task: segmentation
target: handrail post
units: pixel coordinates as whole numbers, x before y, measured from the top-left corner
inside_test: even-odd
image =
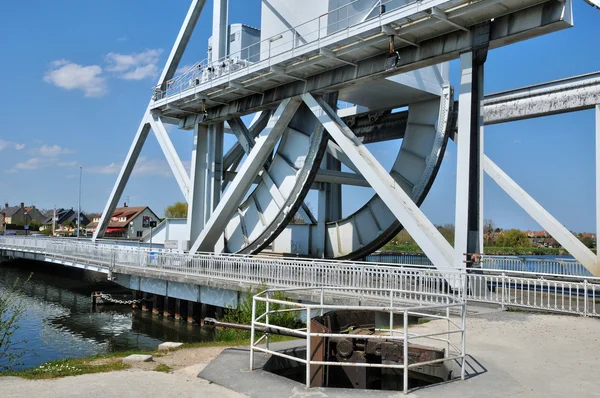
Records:
[[[306,331],[306,387],[310,389],[311,382],[310,378],[311,374],[311,369],[310,365],[311,359],[311,310],[310,306],[306,306],[306,326],[307,324]]]
[[[404,309],[404,315],[403,326],[404,330],[403,353],[403,390],[404,394],[408,394],[408,370],[409,372],[408,365],[408,312]]]
[[[266,294],[265,311],[265,321],[267,325],[267,330],[268,330],[270,325],[269,321],[270,301],[270,292],[267,291]],[[266,348],[269,349],[269,335],[268,331],[265,334],[265,340]]]
[[[584,317],[587,317],[588,315],[588,283],[587,279],[584,279]]]
[[[501,308],[503,312],[505,309],[505,278],[506,276],[504,272],[502,274],[502,285],[501,304]]]
[[[254,349],[255,331],[256,309],[256,299],[257,298],[253,297],[252,302],[252,317],[251,326],[250,347],[250,371],[254,370],[253,369],[254,357]]]

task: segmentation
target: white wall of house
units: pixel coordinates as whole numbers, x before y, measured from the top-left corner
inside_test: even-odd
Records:
[[[158,224],[157,228],[154,229],[152,236],[152,240],[153,244],[164,244],[165,248],[176,249],[183,251],[188,250],[188,243],[189,231],[187,227],[187,219],[165,219],[163,223]],[[143,242],[150,242],[150,237],[148,232],[144,237]]]
[[[160,222],[159,218],[149,209],[147,208],[134,219],[129,223],[128,233],[127,234],[127,238],[134,239],[138,239],[142,238],[145,234],[149,232],[150,228],[143,228],[143,220],[144,216],[150,216],[150,220],[152,221]]]

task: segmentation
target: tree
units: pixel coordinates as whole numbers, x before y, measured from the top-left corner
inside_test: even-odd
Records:
[[[495,244],[499,247],[529,247],[529,240],[526,234],[516,229],[512,229],[507,231],[502,232],[498,237]]]
[[[483,231],[485,239],[485,245],[490,247],[493,243],[495,226],[493,220],[489,219],[485,219],[484,224]]]
[[[72,221],[69,220],[65,221],[60,225],[68,229],[72,229],[76,226],[75,225]]]
[[[594,248],[595,246],[595,241],[592,237],[588,236],[584,236],[583,234],[579,234],[578,238],[586,247],[590,248]]]
[[[188,208],[188,204],[184,202],[177,202],[172,205],[167,207],[164,212],[166,218],[187,218]]]
[[[18,279],[7,289],[0,292],[0,373],[11,370],[12,367],[20,365],[19,360],[27,350],[26,345],[28,341],[14,341],[14,336],[20,327],[18,322],[26,312],[26,308],[25,303],[20,300],[21,295],[20,291],[22,287],[27,281],[22,285]]]

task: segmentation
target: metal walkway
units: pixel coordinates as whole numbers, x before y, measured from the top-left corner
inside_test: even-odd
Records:
[[[0,237],[0,256],[49,262],[106,273],[110,278],[117,274],[135,275],[242,291],[266,285],[273,288],[303,288],[326,287],[347,288],[346,295],[355,296],[357,291],[379,289],[397,289],[410,292],[406,299],[410,301],[423,301],[426,294],[434,293],[452,294],[470,301],[487,303],[507,307],[518,307],[596,317],[600,317],[600,278],[584,277],[484,269],[467,275],[464,271],[447,270],[441,271],[425,266],[399,265],[343,261],[299,259],[236,255],[186,254],[164,250],[151,251],[146,248],[86,243],[63,239],[41,239],[21,237]],[[377,300],[379,297],[365,294],[358,298]],[[467,276],[469,289],[462,289]]]

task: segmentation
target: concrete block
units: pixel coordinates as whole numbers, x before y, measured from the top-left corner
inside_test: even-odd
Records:
[[[127,357],[123,358],[123,363],[146,362],[150,362],[153,359],[152,355],[147,355],[135,354]]]
[[[158,350],[167,350],[177,348],[183,345],[183,343],[173,342],[166,342],[164,343],[163,343],[158,346]]]

